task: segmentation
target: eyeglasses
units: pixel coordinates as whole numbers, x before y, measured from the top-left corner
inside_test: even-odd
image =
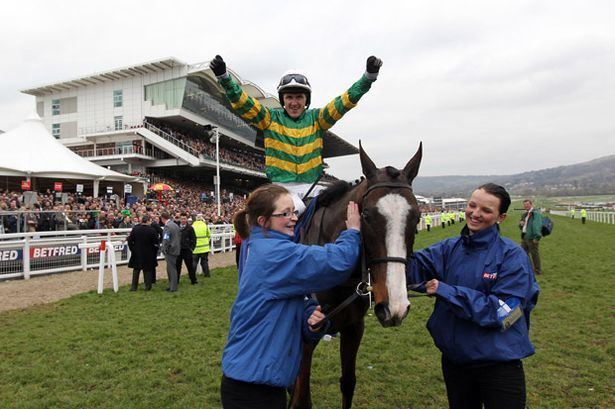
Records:
[[[291,212],[289,211],[281,213],[273,214],[272,213],[271,217],[277,217],[290,218],[293,216],[298,217],[299,213],[299,211],[297,210],[295,210]]]
[[[310,86],[310,85],[306,77],[300,74],[289,74],[282,77],[278,86],[278,87],[283,86],[290,85],[293,81],[298,84]]]

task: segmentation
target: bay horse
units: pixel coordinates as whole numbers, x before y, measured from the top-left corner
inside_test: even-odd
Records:
[[[346,210],[349,200],[357,203],[361,212],[362,260],[355,271],[347,282],[328,291],[316,294],[316,298],[331,322],[328,333],[340,333],[341,381],[342,409],[351,409],[356,381],[355,371],[357,354],[364,331],[364,317],[369,307],[369,300],[364,296],[370,289],[374,299],[374,312],[382,327],[399,326],[408,313],[410,304],[408,300],[405,271],[407,259],[412,253],[417,224],[420,219],[420,210],[410,185],[418,172],[422,156],[422,143],[402,171],[390,166],[378,169],[359,143],[359,153],[364,180],[352,187],[345,182],[323,192],[318,198],[321,207],[316,210],[301,240],[305,244],[322,244],[333,242],[345,228]],[[292,390],[289,409],[311,409],[310,379],[312,356],[316,345],[304,343],[300,373]],[[366,283],[371,280],[370,286]]]

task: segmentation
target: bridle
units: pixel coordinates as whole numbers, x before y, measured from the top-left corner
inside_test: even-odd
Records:
[[[336,315],[346,307],[352,303],[355,299],[364,296],[370,296],[370,306],[371,304],[371,295],[372,289],[370,277],[370,267],[379,264],[388,263],[392,262],[397,263],[407,264],[407,259],[403,257],[383,257],[367,259],[364,237],[361,237],[361,280],[357,285],[355,291],[334,309],[326,314],[326,318],[330,319]],[[367,196],[375,190],[383,188],[404,189],[412,191],[411,185],[399,182],[383,182],[369,186],[362,196],[361,203],[364,203]],[[409,287],[409,289],[416,289],[425,283],[419,283]],[[361,219],[362,223],[366,223],[363,209],[361,215]],[[408,297],[424,296],[428,294],[413,294]]]
[[[362,279],[360,283],[358,284],[356,292],[359,296],[364,295],[370,295],[370,305],[371,303],[371,289],[372,291],[369,269],[372,265],[387,263],[391,262],[402,263],[404,266],[407,265],[408,259],[401,257],[386,257],[374,258],[367,260],[367,258],[364,239],[362,239],[361,244],[362,248],[361,249],[362,254],[361,259]],[[412,191],[412,185],[398,182],[383,182],[381,183],[377,183],[369,187],[362,196],[362,204],[369,193],[376,189],[381,188],[407,189]],[[422,282],[408,286],[408,290],[413,290],[423,286],[426,282]],[[422,296],[427,296],[427,294],[422,293],[420,294],[409,294],[408,297],[412,298]],[[363,222],[364,220],[363,210],[360,215]]]
[[[369,280],[369,267],[378,264],[393,262],[407,264],[407,259],[402,257],[388,257],[374,258],[367,260],[364,241],[362,239],[362,280],[365,281]],[[405,183],[395,182],[384,182],[380,183],[377,183],[369,187],[362,196],[362,203],[364,203],[367,196],[376,189],[384,188],[405,189],[412,191],[411,185]],[[366,223],[365,220],[364,213],[362,210],[361,215],[361,220]]]

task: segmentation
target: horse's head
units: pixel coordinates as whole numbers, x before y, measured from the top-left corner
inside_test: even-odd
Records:
[[[384,327],[400,325],[407,314],[410,306],[408,299],[405,273],[407,260],[412,253],[417,224],[420,218],[420,210],[410,185],[418,172],[422,156],[422,143],[416,153],[401,171],[390,166],[378,169],[360,145],[360,156],[363,174],[366,178],[366,186],[361,205],[362,224],[361,229],[364,243],[366,264],[370,270],[375,304],[375,313],[379,321]]]

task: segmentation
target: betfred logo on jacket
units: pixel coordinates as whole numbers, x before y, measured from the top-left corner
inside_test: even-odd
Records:
[[[497,277],[497,272],[495,273],[484,272],[483,275],[483,279],[490,280],[495,280]]]

